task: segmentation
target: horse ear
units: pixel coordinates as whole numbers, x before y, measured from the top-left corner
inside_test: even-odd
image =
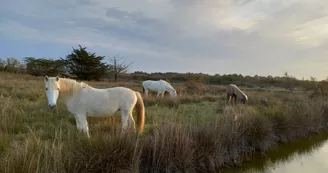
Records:
[[[59,76],[57,74],[56,79],[57,82],[59,80]]]
[[[49,77],[46,75],[44,79],[46,80],[44,81],[48,81]]]

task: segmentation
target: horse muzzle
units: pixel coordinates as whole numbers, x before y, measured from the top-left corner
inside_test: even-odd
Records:
[[[55,104],[53,105],[50,104],[48,105],[50,109],[52,109],[56,108],[56,105]]]

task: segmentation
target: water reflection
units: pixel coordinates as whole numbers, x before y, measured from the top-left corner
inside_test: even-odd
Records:
[[[304,173],[314,172],[317,173],[326,173],[328,169],[328,133],[324,133],[317,135],[295,142],[283,145],[278,148],[273,149],[267,152],[265,156],[259,154],[255,154],[251,161],[245,163],[240,167],[225,170],[224,173],[235,173],[239,172],[248,173],[293,173],[291,172]]]

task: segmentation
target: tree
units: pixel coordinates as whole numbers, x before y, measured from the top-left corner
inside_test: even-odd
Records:
[[[125,60],[122,61],[124,62],[119,62],[124,58],[122,57],[118,59],[114,56],[111,60],[112,64],[109,67],[109,74],[113,74],[114,76],[114,81],[116,82],[120,74],[123,73],[127,72],[127,68],[134,62],[128,63],[130,64],[125,64]]]
[[[286,81],[286,89],[290,90],[291,91],[292,91],[296,82],[296,78],[290,75],[286,72],[284,73],[284,77]]]
[[[315,77],[311,76],[310,79],[311,82],[313,87],[313,90],[317,90],[317,79]]]
[[[6,61],[1,58],[0,59],[0,71],[4,71],[6,65]]]
[[[0,60],[0,69],[4,71],[15,73],[22,72],[25,70],[24,63],[23,65],[20,61],[13,57],[11,57],[4,60]]]
[[[66,56],[66,59],[60,58],[66,63],[66,67],[69,73],[77,76],[77,78],[84,80],[98,80],[105,75],[107,71],[109,66],[101,61],[106,57],[102,56],[96,56],[96,54],[95,53],[91,53],[86,51],[86,47],[81,47],[81,45],[79,45],[79,49],[75,49],[74,47],[72,53]]]
[[[28,73],[35,76],[41,76],[48,75],[52,76],[64,74],[66,73],[65,66],[65,62],[61,60],[57,60],[47,59],[41,58],[37,59],[33,57],[26,57],[24,60],[26,64],[26,69],[27,73]]]

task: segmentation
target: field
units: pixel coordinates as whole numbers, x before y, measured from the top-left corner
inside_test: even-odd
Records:
[[[242,88],[250,98],[247,105],[226,105],[225,91],[224,86],[211,85],[204,85],[196,83],[185,83],[173,84],[177,89],[179,97],[175,99],[166,98],[157,100],[152,97],[144,98],[146,109],[145,133],[138,138],[133,134],[119,135],[120,129],[120,114],[106,118],[89,118],[90,140],[83,134],[76,130],[75,119],[61,102],[55,111],[48,108],[45,94],[43,78],[26,75],[18,75],[6,73],[0,73],[0,160],[0,172],[5,173],[54,172],[58,173],[109,172],[217,172],[228,167],[237,165],[250,158],[253,152],[263,152],[272,147],[328,129],[328,98],[321,96],[312,97],[310,93],[298,91],[292,92],[281,89],[252,89]],[[115,86],[125,86],[141,92],[140,82],[113,83],[103,82],[86,82],[92,86],[100,88]],[[233,121],[235,116],[239,116],[237,121]]]

